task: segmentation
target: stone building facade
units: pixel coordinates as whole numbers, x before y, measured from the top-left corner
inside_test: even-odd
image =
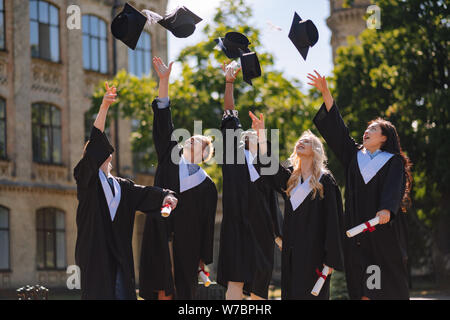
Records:
[[[330,43],[332,47],[333,61],[335,60],[337,48],[346,44],[348,36],[358,37],[367,26],[364,16],[368,7],[370,6],[371,2],[370,0],[354,0],[353,5],[349,8],[343,8],[344,0],[330,0],[330,15],[326,21],[328,26],[331,30],[332,34]]]
[[[4,45],[0,50],[0,150],[0,289],[13,289],[28,284],[41,284],[48,287],[65,287],[67,278],[66,267],[74,264],[74,255],[76,236],[76,192],[73,170],[80,158],[85,140],[85,114],[91,105],[90,97],[96,84],[113,76],[113,38],[110,29],[113,4],[126,1],[102,0],[1,0],[2,26]],[[137,174],[133,168],[132,153],[130,143],[131,121],[119,119],[120,175],[135,179],[138,183],[153,184],[152,176]],[[143,53],[151,56],[158,55],[167,61],[167,31],[157,25],[145,28],[150,40],[150,50]],[[82,21],[92,21],[92,30],[85,32],[85,26],[78,30],[69,30],[66,23],[69,16],[66,11],[69,5],[77,5],[81,9]],[[139,9],[148,9],[165,13],[168,0],[137,0],[129,1]],[[121,41],[116,41],[117,70],[129,69],[129,50]],[[142,217],[137,216],[134,241],[135,257],[139,256]],[[100,64],[103,68],[85,68],[85,56],[89,56],[94,65]],[[110,135],[113,146],[115,139],[115,127],[111,125]],[[86,51],[85,43],[90,43],[90,49]]]

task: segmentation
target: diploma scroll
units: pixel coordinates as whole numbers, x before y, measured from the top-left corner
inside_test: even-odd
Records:
[[[347,237],[353,237],[363,232],[370,231],[368,232],[372,232],[376,229],[373,227],[379,224],[379,217],[376,217],[372,219],[355,227],[351,229],[346,232]]]
[[[210,274],[203,269],[201,268],[199,268],[198,271],[200,278],[203,282],[205,287],[206,287],[210,286],[211,282],[210,278],[209,277]]]
[[[317,296],[318,296],[326,280],[328,273],[330,269],[326,264],[320,273],[317,269],[316,271],[319,276],[319,277],[314,286],[311,292],[312,295]]]
[[[170,205],[168,204],[164,205],[161,209],[161,216],[165,218],[169,217],[171,213],[172,209]]]

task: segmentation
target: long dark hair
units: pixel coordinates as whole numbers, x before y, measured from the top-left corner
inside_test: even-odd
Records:
[[[400,140],[395,126],[390,122],[382,118],[377,118],[377,119],[370,121],[369,125],[375,123],[379,125],[382,131],[382,135],[386,137],[386,141],[382,144],[381,150],[400,156],[404,165],[405,177],[404,193],[402,199],[401,208],[404,213],[411,205],[411,201],[410,194],[412,183],[412,176],[411,171],[412,163],[403,151],[401,147]]]

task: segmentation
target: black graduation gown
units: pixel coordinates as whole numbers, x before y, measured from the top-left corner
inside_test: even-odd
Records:
[[[207,265],[213,262],[214,227],[217,204],[217,190],[213,181],[208,177],[201,183],[195,187],[180,193],[179,170],[179,165],[172,162],[171,155],[173,148],[177,148],[177,142],[170,140],[174,129],[172,121],[170,107],[158,109],[156,99],[152,105],[154,113],[153,132],[153,137],[158,158],[158,165],[155,177],[155,185],[176,191],[178,200],[177,207],[168,218],[156,217],[146,219],[142,244],[140,271],[140,296],[146,299],[154,299],[156,290],[164,290],[166,295],[175,294],[175,299],[194,299],[198,282],[198,268],[200,259]],[[171,271],[172,267],[170,260],[168,241],[171,233],[173,233],[173,251],[175,283],[175,293]]]
[[[159,214],[163,199],[170,192],[157,187],[147,187],[136,185],[130,180],[116,177],[121,189],[121,198],[113,222],[111,217],[99,175],[99,168],[114,150],[110,144],[105,134],[93,126],[85,154],[74,169],[74,175],[77,185],[77,197],[79,202],[76,219],[77,227],[77,236],[75,254],[75,260],[81,271],[81,287],[82,299],[115,299],[115,284],[117,269],[121,267],[127,299],[136,299],[133,252],[132,251],[132,237],[135,213],[136,210],[145,211],[151,214]]]
[[[239,135],[232,144],[234,155],[234,164],[225,163],[227,151],[226,130],[231,128],[232,132],[242,128],[238,118],[230,116],[223,119],[221,127],[223,138],[223,163],[222,167],[223,179],[223,217],[221,227],[219,257],[217,277],[217,282],[226,288],[229,281],[244,283],[244,294],[253,293],[263,298],[268,298],[268,289],[272,275],[274,255],[274,239],[281,235],[282,218],[276,193],[263,183],[261,177],[254,182],[251,181],[247,163],[237,164],[237,157],[239,152],[244,158],[244,145],[239,143]]]
[[[358,165],[357,154],[361,147],[350,137],[348,129],[344,122],[335,103],[328,113],[324,104],[323,104],[314,119],[314,123],[345,169],[346,173],[344,231],[374,218],[378,211],[385,209],[391,211],[391,219],[389,223],[376,226],[375,232],[365,232],[352,238],[344,237],[344,253],[347,285],[350,299],[359,299],[363,296],[373,299],[409,299],[407,262],[406,223],[406,215],[400,212],[401,201],[405,188],[405,174],[402,160],[399,155],[393,155],[369,182],[365,184]],[[368,277],[374,274],[372,270],[367,273],[367,267],[372,265],[379,266],[381,273],[381,289],[369,289],[367,284]],[[373,283],[371,277],[369,283]]]
[[[331,274],[326,280],[318,296],[310,294],[318,278],[316,270],[322,271],[324,264],[339,271],[344,270],[341,228],[343,212],[341,195],[336,183],[331,174],[325,172],[320,179],[324,189],[324,197],[320,198],[318,193],[312,200],[312,190],[298,207],[294,211],[289,197],[286,195],[287,183],[294,168],[284,168],[281,164],[277,173],[269,176],[265,176],[264,182],[283,196],[285,204],[283,229],[282,268],[281,288],[283,300],[288,299],[298,300],[303,299],[314,299],[325,300],[329,299]],[[262,165],[256,164],[258,171]]]

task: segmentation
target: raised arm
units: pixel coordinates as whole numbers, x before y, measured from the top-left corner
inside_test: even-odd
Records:
[[[110,88],[107,82],[105,84],[106,92],[94,123],[88,143],[86,144],[82,159],[79,162],[74,169],[74,177],[79,188],[85,188],[92,182],[92,178],[98,174],[98,170],[105,161],[114,151],[114,149],[109,142],[104,132],[107,113],[111,104],[115,102],[117,96],[115,87]]]
[[[224,109],[227,110],[233,110],[235,109],[233,92],[234,88],[234,86],[233,85],[238,73],[240,72],[241,68],[234,70],[231,64],[232,63],[228,64],[224,63],[222,66],[222,69],[225,73],[225,77],[226,83],[224,101]]]
[[[238,116],[238,112],[235,108],[234,102],[233,91],[234,89],[233,84],[240,69],[235,71],[229,66],[231,65],[222,64],[222,69],[225,73],[225,81],[224,112],[222,119],[221,125],[221,129],[223,138],[223,168],[228,166],[227,165],[231,159],[226,160],[228,153],[231,158],[231,153],[226,152],[233,150],[235,151],[233,156],[234,161],[231,163],[236,163],[236,159],[237,155],[236,152],[240,137],[234,136],[235,130],[242,128]],[[233,133],[233,144],[229,146],[227,145],[232,142],[227,141],[231,138],[230,133]]]
[[[94,122],[94,127],[98,128],[101,132],[104,132],[107,113],[111,104],[115,102],[116,96],[117,96],[115,87],[109,87],[109,86],[108,82],[105,82],[105,86],[106,92],[104,96],[98,113],[96,118]]]
[[[308,84],[315,86],[322,94],[324,102],[313,121],[321,134],[329,146],[336,155],[341,163],[347,168],[354,154],[359,150],[359,146],[350,135],[348,130],[340,114],[337,106],[333,99],[329,90],[324,75],[323,77],[315,71],[316,75],[308,74],[308,78],[312,81]]]
[[[173,147],[176,146],[177,142],[172,140],[172,134],[174,129],[170,107],[170,102],[168,94],[169,84],[169,79],[172,68],[173,62],[170,63],[168,68],[159,57],[153,57],[153,63],[154,67],[159,77],[159,96],[153,102],[152,107],[154,112],[153,127],[153,138],[159,162],[161,162],[164,157],[170,154]]]

